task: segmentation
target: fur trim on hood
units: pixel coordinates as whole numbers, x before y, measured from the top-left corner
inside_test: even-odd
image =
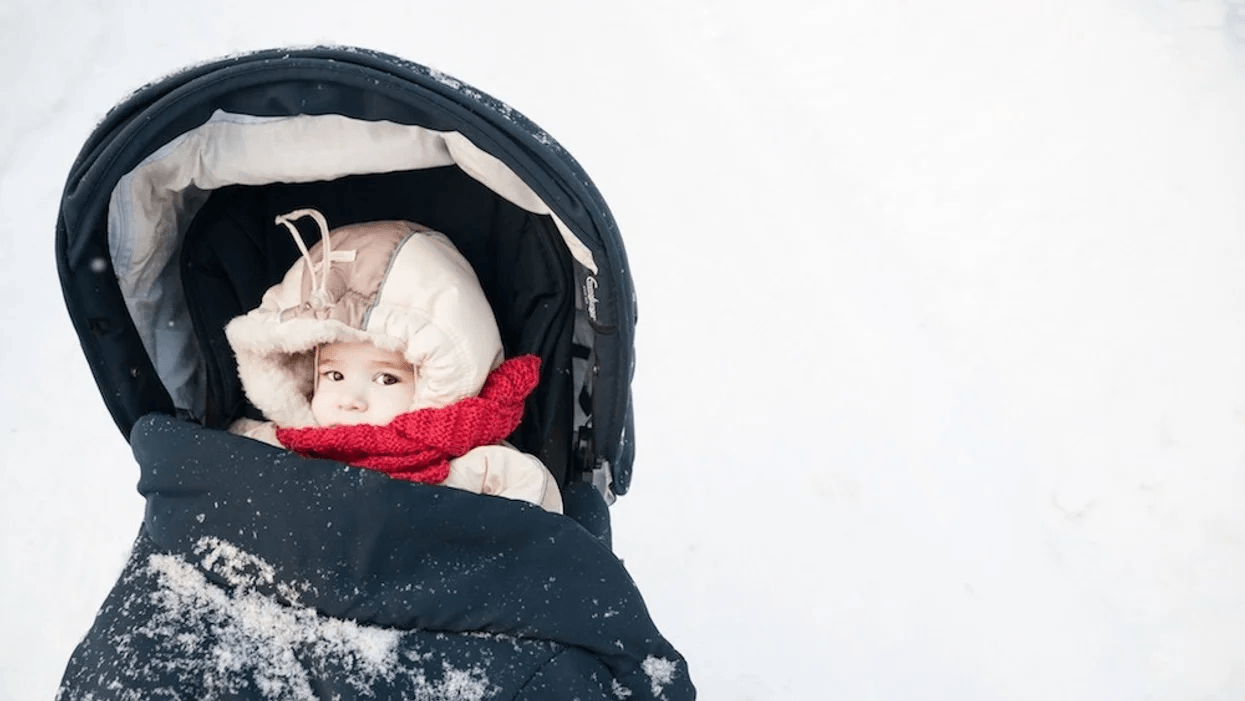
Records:
[[[316,426],[310,403],[315,377],[315,349],[324,343],[368,341],[385,350],[400,351],[416,370],[417,384],[410,411],[448,405],[478,393],[490,371],[502,362],[503,350],[495,318],[473,269],[445,235],[409,221],[380,221],[344,226],[330,232],[322,215],[317,210],[299,210],[277,218],[277,223],[287,226],[303,254],[280,283],[267,290],[259,307],[231,321],[224,330],[237,358],[238,370],[246,396],[268,419],[283,427]],[[321,226],[322,240],[308,250],[290,220],[310,215]]]

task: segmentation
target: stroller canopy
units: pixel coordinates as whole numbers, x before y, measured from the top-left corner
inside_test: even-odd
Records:
[[[222,329],[227,320],[252,308],[299,254],[287,233],[273,223],[273,216],[302,206],[321,209],[333,227],[371,219],[410,219],[447,233],[476,269],[498,319],[507,354],[536,353],[544,360],[540,390],[529,400],[527,418],[512,440],[522,449],[539,455],[562,482],[590,481],[608,498],[628,491],[633,457],[631,385],[636,304],[627,260],[616,224],[601,195],[576,161],[551,137],[512,108],[472,87],[426,67],[373,51],[343,47],[254,52],[193,67],[142,88],[111,110],[87,141],[73,166],[63,194],[57,228],[57,261],[67,308],[105,403],[126,439],[137,420],[152,411],[173,414],[216,428],[254,412],[243,395]],[[319,237],[307,229],[308,246]]]

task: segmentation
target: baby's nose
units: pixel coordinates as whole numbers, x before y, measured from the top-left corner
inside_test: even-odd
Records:
[[[345,394],[342,398],[342,408],[352,410],[366,410],[367,406],[366,395],[360,391],[354,391]]]

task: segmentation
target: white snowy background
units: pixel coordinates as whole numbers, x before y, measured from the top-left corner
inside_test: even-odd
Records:
[[[1236,7],[1221,0],[810,0],[589,3],[567,0],[143,2],[139,0],[0,0],[0,435],[0,701],[51,699],[66,661],[118,573],[142,515],[136,468],[97,393],[61,303],[52,250],[59,191],[82,142],[107,109],[139,85],[190,63],[255,48],[322,43],[364,45],[434,66],[507,101],[563,142],[596,181],[621,223],[640,297],[636,479],[614,510],[617,549],[638,581],[658,625],[687,657],[703,699],[1238,700],[1245,697],[1245,56]]]

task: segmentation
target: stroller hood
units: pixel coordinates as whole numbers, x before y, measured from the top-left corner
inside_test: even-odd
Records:
[[[111,110],[84,144],[65,185],[57,226],[56,256],[67,308],[105,403],[126,439],[141,416],[158,411],[216,427],[247,412],[221,322],[249,310],[296,254],[273,243],[253,221],[270,223],[273,210],[320,205],[338,222],[408,218],[446,233],[476,267],[497,314],[507,355],[534,351],[544,359],[541,393],[534,396],[519,441],[547,461],[563,481],[590,480],[608,497],[626,492],[630,481],[633,441],[630,389],[636,304],[627,259],[616,223],[601,195],[576,161],[555,140],[515,110],[469,85],[423,66],[369,50],[326,47],[255,52],[194,66],[141,88]]]

